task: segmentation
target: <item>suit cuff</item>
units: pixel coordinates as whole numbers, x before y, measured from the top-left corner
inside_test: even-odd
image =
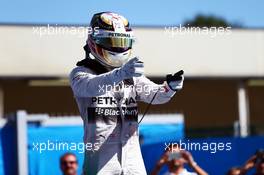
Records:
[[[171,89],[167,82],[165,81],[163,86],[165,90],[165,92],[168,96],[172,97],[176,92],[176,91]]]

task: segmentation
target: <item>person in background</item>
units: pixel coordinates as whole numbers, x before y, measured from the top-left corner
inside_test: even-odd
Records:
[[[64,175],[77,175],[78,163],[77,159],[75,155],[76,154],[70,153],[67,153],[63,154],[60,158],[60,168],[63,174]]]
[[[157,163],[154,169],[151,174],[152,175],[157,175],[162,167],[165,165],[167,165],[169,171],[164,175],[208,175],[194,160],[192,156],[188,151],[180,149],[178,145],[179,144],[175,144],[171,146],[170,145],[171,149],[167,149],[160,159]],[[193,172],[189,172],[185,169],[184,165],[187,164],[195,171]]]
[[[249,170],[255,168],[256,171],[254,175],[264,175],[264,150],[262,149],[258,149],[260,150],[257,150],[255,154],[251,157],[249,159],[245,164],[242,169],[242,171],[241,175],[245,175]]]
[[[242,175],[241,172],[242,174],[241,169],[240,167],[234,167],[232,168],[228,171],[226,175]]]

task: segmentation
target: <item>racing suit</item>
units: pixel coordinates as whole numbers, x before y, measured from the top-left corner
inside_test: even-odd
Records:
[[[96,73],[91,67],[80,66],[73,69],[70,75],[70,84],[77,102],[84,125],[84,142],[86,146],[85,157],[83,168],[83,174],[87,175],[88,174],[112,175],[117,174],[145,175],[146,172],[140,149],[138,127],[138,114],[137,101],[143,101],[149,104],[153,97],[157,91],[153,104],[160,104],[168,102],[175,93],[176,92],[170,89],[166,82],[162,85],[155,84],[144,76],[134,77],[129,81],[120,79],[115,70],[101,74]],[[115,85],[115,88],[109,89],[110,85]]]

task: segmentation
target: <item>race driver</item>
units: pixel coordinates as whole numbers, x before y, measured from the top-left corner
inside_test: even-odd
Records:
[[[86,52],[86,58],[77,63],[77,67],[73,69],[70,75],[70,84],[77,102],[84,125],[84,142],[86,146],[85,158],[83,166],[83,175],[89,174],[112,175],[128,174],[135,175],[145,175],[146,173],[140,149],[138,127],[138,116],[137,101],[141,101],[154,104],[160,104],[168,102],[178,90],[182,89],[184,79],[182,74],[180,78],[175,75],[168,75],[166,81],[160,85],[155,84],[143,75],[143,70],[144,64],[137,57],[131,58],[134,39],[132,30],[127,19],[118,14],[110,12],[103,12],[93,15],[90,25],[94,31],[88,35],[88,39],[84,48]]]

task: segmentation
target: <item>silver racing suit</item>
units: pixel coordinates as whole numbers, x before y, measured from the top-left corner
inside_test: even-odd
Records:
[[[92,70],[83,66],[80,66],[73,69],[70,75],[70,84],[77,102],[84,125],[84,142],[86,146],[85,157],[83,168],[83,174],[87,175],[88,174],[112,175],[117,174],[145,175],[146,171],[142,157],[139,143],[138,122],[138,114],[137,101],[141,101],[149,103],[157,91],[153,104],[160,104],[168,102],[175,93],[175,91],[171,90],[167,84],[158,85],[149,80],[145,76],[135,77],[128,83],[117,75],[115,70],[98,75]]]

